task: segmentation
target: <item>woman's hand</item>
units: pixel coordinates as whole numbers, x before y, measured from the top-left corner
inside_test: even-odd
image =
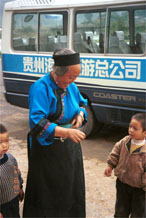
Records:
[[[85,133],[84,133],[78,129],[70,128],[65,128],[58,126],[56,126],[55,129],[55,137],[58,137],[69,138],[76,143],[77,143],[85,139],[86,136]]]
[[[81,110],[80,114],[77,115],[73,120],[71,124],[72,124],[72,128],[74,128],[75,129],[80,127],[81,125],[82,127],[82,123],[84,120],[83,116],[84,118],[84,114]]]
[[[81,131],[77,129],[68,129],[67,133],[68,131],[68,136],[66,136],[76,143],[78,143],[85,139],[86,136],[85,133],[84,133]]]

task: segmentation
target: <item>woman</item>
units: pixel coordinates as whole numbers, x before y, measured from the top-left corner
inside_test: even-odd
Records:
[[[77,128],[81,127],[86,120],[87,114],[84,107],[87,105],[87,101],[81,95],[78,89],[74,83],[74,81],[80,73],[81,69],[79,54],[69,49],[62,49],[55,52],[53,56],[54,62],[53,70],[50,74],[43,77],[33,84],[30,90],[29,99],[30,115],[29,119],[31,131],[30,132],[29,143],[31,148],[29,154],[29,167],[26,190],[23,213],[24,217],[85,217],[85,189],[83,163],[80,142],[85,138],[85,134]]]

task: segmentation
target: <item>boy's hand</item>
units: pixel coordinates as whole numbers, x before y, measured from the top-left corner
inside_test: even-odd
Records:
[[[112,173],[112,169],[113,170],[111,166],[109,166],[105,169],[104,174],[104,176],[109,177],[110,177]]]
[[[3,216],[1,212],[0,213],[0,218],[3,218]]]
[[[24,197],[24,193],[23,189],[20,189],[18,200],[21,202],[23,201]],[[1,218],[1,217],[0,216],[0,218]]]

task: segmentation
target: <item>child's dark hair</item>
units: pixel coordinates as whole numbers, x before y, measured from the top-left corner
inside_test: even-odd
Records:
[[[0,133],[4,133],[8,132],[6,128],[3,124],[0,123]]]
[[[138,114],[133,115],[131,119],[135,119],[141,123],[143,130],[144,132],[146,129],[146,113],[136,113]]]

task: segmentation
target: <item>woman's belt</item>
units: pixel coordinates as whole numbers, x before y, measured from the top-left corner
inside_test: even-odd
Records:
[[[68,138],[61,137],[54,137],[54,140],[60,140],[58,141],[63,142]]]
[[[57,124],[61,127],[68,128],[72,128],[72,124]]]
[[[58,126],[61,126],[59,127],[67,128],[71,128],[72,126],[72,124],[62,124]],[[62,142],[63,142],[68,138],[60,137],[54,137],[54,140],[58,140]]]

